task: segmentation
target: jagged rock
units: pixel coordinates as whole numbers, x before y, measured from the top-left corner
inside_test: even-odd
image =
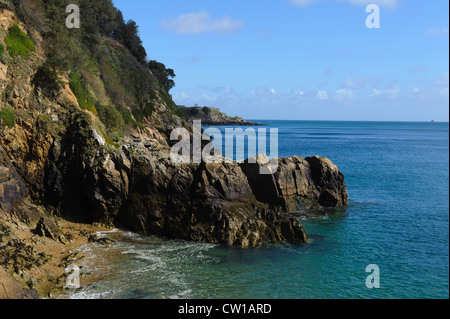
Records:
[[[42,237],[47,237],[52,239],[56,241],[61,239],[59,235],[64,236],[58,232],[60,232],[57,226],[53,220],[48,218],[41,218],[37,224],[35,231],[36,234]]]
[[[4,183],[9,181],[10,179],[10,173],[8,168],[4,167],[0,167],[0,183]]]
[[[39,295],[35,290],[31,289],[25,289],[11,276],[0,266],[0,299],[39,299]]]
[[[6,155],[4,149],[0,144],[0,209],[2,209],[6,212],[10,212],[14,206],[20,202],[27,194],[27,189],[15,170],[12,167],[11,163]]]
[[[306,242],[307,236],[295,217],[289,216],[307,202],[311,205],[336,207],[345,204],[348,196],[343,176],[331,161],[317,157],[305,159],[297,157],[279,159],[278,170],[272,175],[260,175],[259,169],[266,161],[258,160],[254,165],[247,162],[239,164],[233,162],[217,164],[175,164],[170,159],[170,149],[152,139],[140,138],[129,140],[113,154],[98,152],[96,158],[86,161],[77,153],[94,141],[87,135],[79,135],[73,155],[67,154],[62,163],[70,166],[57,168],[61,172],[70,171],[70,178],[66,173],[62,200],[68,201],[63,206],[74,208],[83,203],[82,210],[92,212],[91,219],[105,225],[119,225],[136,232],[182,239],[248,247],[270,242],[278,243],[283,241]]]
[[[241,164],[230,162],[215,164],[175,164],[170,159],[170,148],[153,139],[145,138],[126,139],[118,150],[112,152],[100,147],[92,134],[92,126],[84,115],[76,113],[72,118],[67,132],[60,142],[52,142],[50,149],[51,161],[47,164],[46,199],[57,210],[69,217],[110,225],[117,225],[141,233],[181,239],[247,247],[260,245],[269,242],[306,242],[307,237],[301,224],[289,214],[307,205],[336,207],[346,204],[348,196],[343,175],[331,161],[318,157],[304,159],[296,156],[278,159],[278,170],[272,175],[260,175],[260,167],[266,165],[267,158],[259,157],[254,165],[248,161]],[[65,238],[60,239],[51,226],[42,221],[38,224],[37,231],[45,236],[64,242]]]
[[[213,107],[193,107],[179,106],[180,110],[191,120],[201,120],[203,125],[222,125],[245,126],[262,126],[262,124],[246,121],[240,117],[232,117],[226,114],[221,112],[219,108]]]
[[[65,268],[70,265],[79,263],[81,261],[85,258],[80,252],[74,252],[70,250],[69,250],[67,255],[61,259],[61,264],[60,262],[59,266]]]
[[[297,156],[278,159],[278,168],[275,174],[271,175],[267,175],[259,174],[260,167],[267,166],[266,160],[261,161],[259,157],[252,164],[249,159],[240,165],[248,180],[257,199],[263,203],[267,203],[273,206],[281,206],[288,212],[294,212],[303,205],[309,204],[309,207],[314,206],[337,207],[345,205],[348,201],[348,195],[343,174],[338,169],[330,160],[316,156],[316,157],[301,158]]]
[[[25,270],[29,270],[33,268],[38,268],[47,263],[50,259],[52,258],[44,253],[40,253],[33,247],[18,239],[10,240],[5,246],[0,246],[0,266],[2,266],[6,269],[17,274],[21,273]]]
[[[339,207],[348,203],[348,195],[344,179],[344,175],[339,171],[337,166],[332,163],[329,159],[316,156],[306,158],[306,160],[310,166],[312,179],[316,188],[319,193],[319,197],[318,200],[321,205],[328,207]]]
[[[104,246],[111,245],[115,243],[114,240],[108,239],[110,238],[102,237],[97,236],[99,235],[93,234],[89,236],[88,241],[88,242],[92,243],[96,243],[100,244]]]
[[[332,203],[334,208],[345,203],[347,194],[343,177],[331,162],[318,160],[321,165],[315,165],[313,173],[308,160],[297,157],[279,159],[278,171],[272,175],[261,175],[258,170],[263,163],[249,164],[226,163],[218,164],[175,164],[170,161],[167,151],[149,151],[132,155],[132,165],[130,177],[129,196],[116,220],[127,227],[137,232],[191,240],[241,246],[245,247],[260,245],[266,242],[276,242],[289,241],[306,242],[307,237],[301,225],[288,213],[295,212],[301,203],[309,201],[317,206]],[[324,191],[335,193],[343,198],[340,202],[323,201]],[[135,141],[129,145],[127,149],[142,148],[142,141]],[[316,184],[315,180],[322,170],[326,175]],[[334,183],[325,183],[326,178],[337,178]]]

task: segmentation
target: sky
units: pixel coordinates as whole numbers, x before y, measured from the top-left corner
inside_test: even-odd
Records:
[[[175,102],[180,105],[215,106],[231,116],[240,116],[246,119],[310,120],[411,121],[449,121],[449,2],[445,0],[205,0],[168,0],[164,1],[132,0],[113,0],[115,6],[122,11],[126,20],[133,19],[139,26],[139,32],[149,59],[159,61],[176,71],[175,86],[170,92]],[[365,12],[368,4],[378,4],[380,28],[367,28],[366,21],[373,11]]]

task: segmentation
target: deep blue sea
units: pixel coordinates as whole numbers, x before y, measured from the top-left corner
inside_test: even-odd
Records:
[[[345,175],[350,202],[347,208],[335,210],[326,210],[319,216],[300,218],[311,240],[307,245],[272,245],[251,249],[228,248],[209,244],[194,243],[141,236],[126,232],[119,232],[121,240],[112,247],[103,249],[118,252],[102,280],[81,290],[72,298],[199,298],[306,299],[367,298],[398,299],[449,298],[449,123],[270,121],[258,121],[279,130],[279,157],[298,155],[302,157],[318,155],[331,159]],[[366,266],[376,264],[380,271],[380,289],[368,289],[366,285]],[[118,231],[107,234],[118,236]]]

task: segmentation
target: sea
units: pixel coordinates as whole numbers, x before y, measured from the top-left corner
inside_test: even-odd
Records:
[[[144,236],[121,230],[115,230],[99,234],[117,239],[114,245],[95,250],[96,257],[104,255],[106,267],[92,271],[102,271],[101,279],[72,293],[70,297],[74,299],[449,299],[449,123],[389,122],[272,121],[255,121],[267,126],[255,128],[278,129],[278,156],[285,157],[295,155],[302,157],[319,155],[331,159],[344,174],[349,194],[349,204],[345,208],[320,210],[314,214],[298,217],[309,236],[308,244],[269,244],[262,247],[246,249]],[[226,127],[218,127],[224,133]],[[86,245],[85,251],[93,249]]]

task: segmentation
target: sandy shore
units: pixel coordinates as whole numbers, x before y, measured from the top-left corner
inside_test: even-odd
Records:
[[[96,225],[74,223],[58,218],[52,218],[58,228],[60,233],[64,235],[67,240],[57,240],[40,236],[34,233],[34,228],[13,218],[6,219],[0,216],[0,224],[3,228],[3,234],[0,227],[0,281],[2,285],[0,289],[0,299],[34,298],[34,297],[54,299],[69,298],[73,290],[65,289],[67,275],[66,270],[67,265],[75,265],[80,268],[80,283],[81,289],[99,280],[108,273],[110,267],[109,262],[118,252],[113,249],[107,249],[109,242],[95,242],[99,232],[106,232],[112,230]]]

